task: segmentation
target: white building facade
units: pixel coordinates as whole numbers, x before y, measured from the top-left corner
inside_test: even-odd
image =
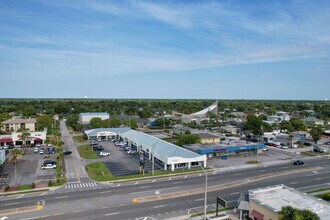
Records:
[[[105,120],[110,119],[110,115],[108,113],[104,112],[91,112],[93,113],[87,112],[89,113],[80,113],[79,116],[78,122],[81,124],[89,124],[91,119],[94,118],[102,118],[100,119]]]

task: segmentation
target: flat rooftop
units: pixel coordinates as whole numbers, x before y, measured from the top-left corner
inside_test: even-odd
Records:
[[[194,151],[200,149],[216,149],[223,148],[236,147],[240,146],[241,147],[254,145],[258,145],[261,143],[248,142],[240,140],[236,140],[232,141],[225,141],[220,143],[206,144],[198,144],[188,145],[184,146],[184,147]]]
[[[314,212],[314,213],[318,214],[321,220],[328,220],[330,215],[330,203],[315,197],[309,195],[284,185],[277,185],[275,186],[265,187],[252,190],[249,190],[249,199],[258,203],[264,207],[273,211],[274,212],[278,212],[285,206],[291,206],[295,208],[302,209],[307,209]]]

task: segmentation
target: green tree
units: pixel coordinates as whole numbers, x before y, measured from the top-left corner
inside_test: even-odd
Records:
[[[121,124],[121,122],[117,116],[113,116],[112,118],[111,116],[110,122],[110,126],[113,127],[119,127]]]
[[[137,120],[136,119],[131,117],[131,118],[125,121],[124,120],[124,125],[133,129],[136,129],[138,127]]]
[[[36,123],[37,130],[41,131],[42,130],[45,128],[51,128],[52,126],[52,117],[49,115],[44,115],[42,116],[38,116],[37,119],[37,125]]]
[[[315,126],[310,130],[310,134],[312,137],[315,143],[316,145],[317,143],[320,139],[322,135],[323,131],[323,130],[322,126],[318,125],[316,126]]]
[[[188,133],[191,131],[186,131],[184,134],[180,135],[177,141],[177,145],[180,146],[186,145],[189,144],[195,144],[199,142],[200,140],[199,136],[196,134],[192,134]]]
[[[284,206],[286,207],[282,207],[281,211],[279,212],[278,219],[281,220],[320,220],[320,217],[315,213],[309,210],[304,209],[304,210],[297,209],[292,207],[293,206]]]
[[[263,123],[262,119],[254,115],[251,115],[251,114],[247,116],[247,120],[244,126],[244,129],[247,130],[251,130],[254,135],[259,135],[260,137],[263,133]]]
[[[34,107],[30,105],[26,107],[25,107],[23,111],[23,116],[28,117],[32,116],[37,114],[37,109]]]
[[[301,120],[296,118],[292,118],[291,117],[290,122],[292,126],[294,131],[305,131],[307,129],[305,123]]]
[[[13,149],[10,153],[10,156],[12,161],[14,165],[14,170],[15,176],[16,186],[17,184],[17,163],[22,157],[22,152],[18,149],[17,148]]]
[[[104,125],[102,119],[98,117],[95,117],[90,120],[90,124],[92,128],[102,128]]]
[[[11,117],[8,113],[4,112],[5,113],[1,113],[0,116],[0,123],[11,118]]]

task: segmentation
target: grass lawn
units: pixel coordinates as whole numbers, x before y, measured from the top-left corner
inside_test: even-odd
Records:
[[[19,186],[19,190],[25,190],[32,189],[31,183],[30,185],[27,185]]]
[[[78,136],[73,136],[73,140],[77,143],[83,143],[87,142],[85,139],[84,140],[82,135]]]
[[[92,146],[91,146],[87,144],[87,145],[78,146],[77,149],[81,157],[87,159],[98,159],[99,157],[95,151],[93,151]]]
[[[320,188],[322,189],[318,189],[305,192],[308,193],[320,192],[328,190],[330,190],[330,188]]]
[[[323,193],[325,194],[317,195],[317,197],[318,197],[329,202],[330,202],[330,193]]]
[[[118,180],[122,180],[135,178],[139,178],[151,176],[153,175],[150,173],[145,173],[145,175],[139,174],[130,175],[124,176],[113,176],[103,162],[96,162],[86,166],[86,169],[89,176],[93,179],[97,181],[105,181]],[[199,171],[203,170],[201,168],[198,168],[194,169],[186,170],[166,171],[155,171],[155,176],[159,176],[169,174],[185,173],[188,172]]]

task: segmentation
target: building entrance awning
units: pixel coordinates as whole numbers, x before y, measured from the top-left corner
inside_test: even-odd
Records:
[[[12,142],[12,139],[10,138],[2,138],[4,139],[0,139],[0,143],[5,143]]]
[[[259,212],[255,210],[252,210],[251,215],[258,220],[263,220],[264,215]]]

